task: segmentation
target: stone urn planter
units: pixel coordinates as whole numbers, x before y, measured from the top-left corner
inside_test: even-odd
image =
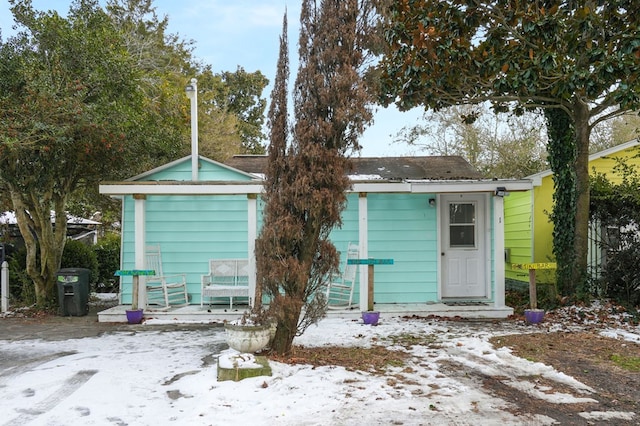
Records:
[[[226,339],[229,347],[243,353],[254,353],[263,349],[267,346],[272,336],[272,326],[268,324],[266,325],[244,325],[225,323]]]
[[[364,324],[371,325],[377,325],[379,320],[380,312],[378,311],[363,311],[362,313],[362,317]]]

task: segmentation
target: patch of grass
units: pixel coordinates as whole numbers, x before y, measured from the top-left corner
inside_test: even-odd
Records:
[[[270,355],[270,359],[280,362],[291,364],[309,364],[315,367],[320,366],[342,366],[350,370],[356,370],[380,373],[385,372],[388,367],[402,367],[409,356],[409,354],[403,351],[392,351],[380,346],[374,346],[370,348],[352,347],[336,347],[338,346],[309,348],[301,346],[294,346],[292,353],[288,356],[283,357]]]
[[[630,371],[636,372],[640,372],[640,357],[632,356],[625,356],[616,354],[612,354],[610,358],[612,362],[621,368]]]
[[[400,367],[404,366],[404,360],[401,360],[391,359],[388,361],[388,365],[394,367]]]
[[[401,334],[389,336],[389,337],[393,345],[402,346],[408,348],[415,345],[427,346],[431,347],[437,342],[437,338],[435,334],[417,335],[406,333]]]
[[[540,362],[545,351],[545,339],[546,335],[542,334],[533,333],[525,336],[518,335],[514,336],[498,336],[490,338],[489,342],[495,347],[499,348],[503,346],[507,346],[513,350],[517,347],[517,355],[531,362]],[[513,345],[516,341],[518,345]]]

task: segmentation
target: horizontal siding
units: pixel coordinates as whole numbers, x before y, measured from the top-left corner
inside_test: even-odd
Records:
[[[164,275],[186,274],[189,294],[193,297],[192,303],[199,303],[201,275],[208,273],[208,259],[213,258],[248,258],[247,196],[201,196],[197,197],[177,196],[173,197],[161,196],[148,196],[146,202],[146,244],[161,244],[163,260]],[[123,269],[134,268],[134,255],[133,202],[129,197],[125,203],[123,238]],[[123,280],[123,303],[130,303],[130,280]]]
[[[359,236],[359,208],[358,194],[350,193],[347,197],[347,203],[342,214],[342,225],[334,229],[330,235],[330,239],[340,253],[340,271],[343,271],[345,267],[347,247],[349,243],[360,245]],[[356,275],[356,286],[354,292],[353,300],[356,304],[359,299],[359,285],[360,275],[358,271]]]
[[[534,189],[535,198],[534,201],[535,210],[534,217],[534,233],[533,262],[551,262],[556,260],[553,254],[553,224],[549,218],[549,214],[552,210],[553,206],[552,196],[553,192],[553,185],[552,176],[545,176],[542,180],[541,186]],[[640,150],[640,147],[637,146],[608,156],[595,159],[589,163],[589,172],[592,177],[595,169],[595,173],[605,174],[608,179],[614,183],[620,183],[622,177],[613,170],[617,163],[616,158],[624,158],[628,165],[632,165],[639,169],[640,165],[640,157],[635,157]],[[553,272],[544,271],[546,272],[539,271],[537,277],[542,282],[552,282],[555,280]]]
[[[618,160],[624,160],[626,164],[640,168],[640,157],[638,156],[640,152],[640,147],[636,146],[635,147],[604,157],[599,158],[594,160],[589,163],[589,172],[592,177],[594,175],[594,171],[599,174],[604,174],[612,183],[619,184],[622,180],[622,176],[614,170],[615,166],[618,164]]]
[[[553,224],[549,216],[553,208],[553,181],[552,176],[545,176],[542,180],[541,186],[534,188],[533,192],[534,216],[533,231],[534,235],[533,242],[533,257],[530,261],[537,262],[554,262],[554,257],[552,247]]]
[[[368,206],[369,258],[394,258],[394,264],[375,266],[374,303],[417,303],[437,300],[437,260],[438,256],[436,223],[437,209],[429,206],[428,201],[432,194],[368,194]]]
[[[186,274],[189,292],[192,297],[191,303],[200,303],[200,277],[208,271],[208,258],[247,258],[247,196],[213,196],[183,197],[149,196],[146,201],[146,239],[148,243],[161,243],[165,274]],[[436,219],[437,209],[428,205],[429,194],[368,194],[369,234],[369,258],[394,258],[394,265],[375,266],[375,303],[408,303],[437,301],[438,257]],[[343,254],[349,242],[358,243],[359,227],[358,194],[349,194],[342,225],[331,233],[331,240]],[[133,268],[134,247],[133,200],[128,196],[125,201],[123,224],[123,268]],[[123,278],[123,303],[130,303],[130,279]],[[262,223],[263,202],[258,202],[258,222]],[[354,301],[359,299],[357,287]]]
[[[527,280],[528,275],[522,273],[522,271],[514,270],[510,265],[514,263],[530,263],[532,260],[532,217],[531,194],[530,190],[523,192],[514,192],[505,198],[505,249],[510,250],[510,260],[505,263],[505,277],[509,279],[523,280]]]

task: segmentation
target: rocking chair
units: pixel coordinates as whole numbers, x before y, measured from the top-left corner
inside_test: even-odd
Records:
[[[333,278],[327,286],[326,296],[329,309],[351,309],[357,270],[358,265],[354,264],[349,264],[349,259],[359,259],[359,246],[349,242],[345,259],[344,269],[341,275]]]
[[[162,264],[162,257],[159,244],[157,245],[151,245],[146,247],[146,268],[155,271],[156,275],[146,277],[147,305],[155,305],[154,308],[164,310],[168,309],[172,306],[184,306],[188,304],[188,295],[185,274],[168,275],[164,275]]]

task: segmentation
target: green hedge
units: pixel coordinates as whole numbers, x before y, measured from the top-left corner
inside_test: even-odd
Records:
[[[101,292],[105,293],[118,292],[118,282],[114,276],[115,271],[119,269],[120,259],[120,238],[118,234],[111,233],[100,238],[96,245],[90,246],[78,241],[68,240],[65,245],[60,268],[85,268],[90,270],[89,282],[92,292]],[[10,296],[12,300],[12,304],[16,303],[26,305],[35,303],[35,294],[33,281],[26,275],[26,248],[21,248],[10,255],[7,259],[9,267]]]

